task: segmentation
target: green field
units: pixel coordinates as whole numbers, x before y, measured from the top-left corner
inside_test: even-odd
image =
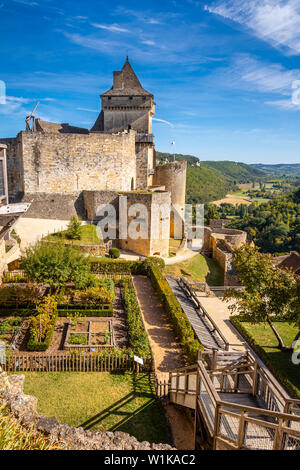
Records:
[[[152,443],[169,443],[169,436],[167,424],[162,406],[154,396],[149,374],[121,373],[86,373],[64,372],[54,373],[26,372],[24,393],[38,397],[38,412],[46,417],[56,416],[60,423],[75,426],[81,426],[85,429],[120,431],[133,435],[140,441],[148,441]]]
[[[165,268],[165,273],[168,274],[178,276],[184,276],[194,282],[207,282],[208,285],[214,286],[218,286],[223,285],[224,275],[223,271],[217,262],[217,261],[199,254],[194,257],[188,260],[178,263],[171,265],[167,265]]]
[[[269,359],[276,369],[280,371],[282,375],[286,376],[293,385],[300,391],[300,366],[292,363],[291,357],[292,353],[290,352],[282,352],[276,348],[277,341],[269,325],[263,323],[255,324],[251,324],[243,321],[242,325],[247,331],[263,349],[267,354]],[[298,330],[297,328],[285,322],[274,322],[275,327],[281,336],[286,346],[291,346]]]
[[[93,245],[93,244],[97,245],[103,243],[102,239],[98,237],[97,230],[97,225],[82,225],[80,229],[81,233],[81,240],[71,240],[67,238],[67,231],[64,231],[49,235],[44,238],[44,240],[54,241],[59,242],[57,241],[62,241],[66,243],[71,243],[77,245]]]

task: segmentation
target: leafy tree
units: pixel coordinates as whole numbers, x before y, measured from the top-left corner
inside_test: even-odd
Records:
[[[73,216],[70,221],[66,234],[67,238],[71,239],[72,240],[80,240],[81,238],[81,223],[80,219],[76,216]]]
[[[56,296],[47,295],[45,298],[38,302],[36,309],[38,313],[38,315],[31,318],[30,331],[33,336],[34,340],[38,342],[42,342],[46,336],[47,332],[48,332],[52,325],[52,321],[57,311],[57,301]]]
[[[79,249],[70,245],[66,246],[62,243],[54,243],[39,242],[33,247],[27,249],[24,257],[21,262],[21,267],[25,272],[30,281],[35,281],[39,283],[49,284],[53,289],[61,286],[68,282],[74,282],[77,288],[82,288],[90,284],[91,278],[89,260],[83,256]]]
[[[299,296],[297,302],[297,284],[292,274],[280,269],[275,269],[271,261],[271,256],[260,254],[257,248],[244,245],[234,253],[233,258],[239,277],[244,289],[240,291],[230,290],[226,292],[225,298],[232,298],[237,301],[229,307],[232,312],[237,311],[241,317],[247,321],[254,323],[261,322],[266,322],[271,328],[278,341],[278,348],[281,350],[288,350],[273,323],[274,317],[279,316],[289,322],[300,325],[299,312],[296,307],[299,302]]]

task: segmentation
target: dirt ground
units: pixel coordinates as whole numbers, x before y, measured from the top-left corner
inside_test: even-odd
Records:
[[[150,280],[146,277],[142,276],[134,276],[133,281],[141,308],[145,325],[149,338],[154,357],[156,373],[159,380],[168,380],[168,372],[184,366],[186,362],[184,354],[177,341],[171,325]],[[171,404],[166,406],[166,410],[171,428],[174,441],[176,448],[180,450],[193,450],[193,421],[187,411],[182,407]]]

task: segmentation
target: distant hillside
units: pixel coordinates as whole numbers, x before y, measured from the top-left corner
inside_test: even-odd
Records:
[[[255,180],[259,179],[267,177],[266,176],[265,172],[244,163],[239,162],[225,161],[204,161],[200,164],[207,166],[216,170],[226,179],[230,182],[234,184],[241,184],[251,182],[254,178]]]
[[[184,160],[188,162],[187,183],[187,203],[205,203],[224,198],[228,193],[237,190],[236,184],[252,182],[254,180],[258,180],[267,176],[264,172],[249,165],[228,161],[201,161],[196,157],[191,155],[175,154],[176,161],[182,161]],[[170,161],[174,161],[174,154],[166,153],[156,152],[157,158],[160,162]]]
[[[300,164],[286,164],[282,163],[284,164],[267,165],[269,164],[252,164],[251,166],[255,168],[263,171],[269,174],[273,174],[279,176],[289,175],[290,176],[300,176]]]
[[[186,202],[189,204],[195,203],[201,204],[224,198],[230,191],[237,189],[232,184],[227,181],[214,170],[203,165],[200,167],[196,167],[188,166],[187,175],[187,188],[186,193],[187,197]]]
[[[175,157],[176,161],[186,161],[191,165],[196,164],[200,160],[196,157],[191,155],[175,154]],[[174,161],[174,154],[159,152],[157,150],[156,155],[157,159],[161,162],[170,161],[170,162]]]

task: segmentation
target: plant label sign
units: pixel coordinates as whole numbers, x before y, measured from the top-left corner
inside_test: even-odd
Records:
[[[139,356],[134,356],[134,361],[138,363],[139,364],[143,365],[144,363],[143,359],[138,357]]]

